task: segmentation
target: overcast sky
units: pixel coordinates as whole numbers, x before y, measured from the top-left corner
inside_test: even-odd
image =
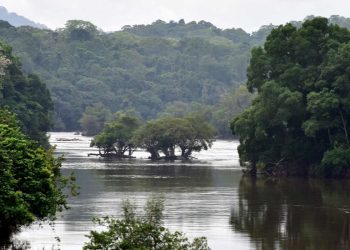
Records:
[[[249,32],[256,30],[262,25],[271,24],[283,24],[291,20],[302,20],[309,15],[313,15],[329,17],[331,15],[339,15],[350,17],[350,0],[0,0],[0,5],[5,7],[11,12],[15,12],[32,20],[46,25],[50,28],[54,29],[59,27],[63,27],[66,21],[72,19],[78,19],[90,21],[105,31],[113,31],[118,30],[125,25],[142,24],[148,24],[158,19],[166,21],[174,20],[177,21],[183,17],[186,22],[194,20],[196,21],[203,20],[208,21],[221,28],[242,28]]]

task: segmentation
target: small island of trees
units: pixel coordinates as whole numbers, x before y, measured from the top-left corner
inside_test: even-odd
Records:
[[[169,160],[184,159],[190,159],[193,152],[199,152],[202,150],[206,150],[211,147],[214,140],[215,132],[214,128],[206,122],[201,117],[193,116],[189,116],[180,118],[168,117],[151,120],[142,125],[135,115],[117,112],[114,120],[106,123],[100,133],[93,138],[90,147],[97,147],[99,151],[98,155],[102,157],[127,158],[133,158],[132,154],[136,148],[144,149],[150,153],[150,159],[154,160],[165,159]],[[177,150],[180,154],[176,154]]]

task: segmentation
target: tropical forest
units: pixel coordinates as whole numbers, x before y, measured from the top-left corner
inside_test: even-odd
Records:
[[[335,14],[325,17],[311,15],[277,25],[261,23],[259,28],[250,32],[233,24],[227,29],[204,20],[188,21],[183,18],[169,21],[157,19],[145,24],[124,23],[120,30],[106,31],[92,21],[69,18],[61,27],[53,28],[8,11],[0,5],[0,249],[112,249],[173,250],[253,249],[349,249],[350,159],[350,18]]]

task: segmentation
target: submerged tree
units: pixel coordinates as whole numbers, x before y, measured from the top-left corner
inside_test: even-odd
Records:
[[[202,150],[206,150],[211,147],[215,133],[215,130],[207,123],[199,117],[189,117],[179,118],[168,117],[155,120],[151,120],[139,128],[135,133],[133,139],[138,146],[147,150],[151,155],[150,159],[159,159],[163,158],[168,159],[177,159],[178,157],[175,153],[175,149],[178,147],[181,151],[181,157],[187,159],[191,157],[192,152],[198,152]],[[164,153],[164,157],[160,157],[160,153]]]
[[[252,57],[248,71],[248,89],[252,92],[257,91],[258,95],[251,106],[234,120],[231,127],[234,133],[239,135],[241,144],[238,149],[240,156],[241,164],[249,164],[254,175],[259,168],[269,174],[304,174],[322,173],[328,176],[342,176],[350,169],[349,146],[349,137],[350,103],[349,94],[350,88],[349,53],[350,31],[335,25],[329,25],[326,18],[316,18],[304,22],[301,28],[297,28],[289,24],[274,29],[268,37],[264,47],[255,48],[252,52]]]
[[[101,133],[94,137],[94,138],[91,142],[91,147],[97,147],[99,150],[99,155],[103,157],[109,157],[128,158],[132,157],[133,150],[135,149],[135,146],[131,139],[135,130],[139,127],[139,121],[137,117],[132,115],[119,112],[115,114],[115,119],[112,121],[105,124]],[[126,152],[129,155],[125,155]]]
[[[57,211],[60,211],[66,207],[66,196],[62,191],[71,179],[63,177],[60,172],[61,160],[54,158],[52,150],[47,151],[29,139],[21,132],[18,122],[13,114],[6,110],[0,109],[0,191],[0,240],[4,241],[8,240],[12,233],[16,232],[21,226],[30,224],[36,220],[40,220],[53,219]]]
[[[164,200],[157,198],[150,198],[147,203],[144,209],[146,213],[138,215],[134,204],[127,200],[123,204],[123,218],[119,219],[108,217],[95,220],[99,225],[108,228],[104,231],[91,231],[89,237],[90,241],[84,245],[84,249],[122,249],[120,250],[137,249],[164,250],[209,250],[206,238],[195,238],[192,242],[182,233],[178,231],[173,233],[163,226],[163,220]]]
[[[184,130],[178,134],[174,134],[176,135],[178,141],[178,145],[181,150],[181,156],[186,159],[190,157],[193,152],[199,152],[202,150],[207,150],[211,147],[214,140],[213,139],[215,132],[214,128],[210,124],[206,122],[200,117],[193,117],[189,116],[184,118],[183,119],[186,126]]]

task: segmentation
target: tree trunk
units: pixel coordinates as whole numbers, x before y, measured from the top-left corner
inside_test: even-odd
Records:
[[[343,128],[345,135],[346,141],[348,146],[350,146],[349,141],[347,127],[347,122],[344,118],[343,113],[341,109],[339,109],[339,111],[342,121]]]
[[[181,156],[184,157],[185,157],[185,154],[186,148],[180,146],[181,152]]]
[[[185,153],[184,158],[188,159],[189,157],[192,153],[192,149],[187,149],[187,151]]]
[[[170,157],[174,157],[175,155],[175,146],[174,146],[170,148]]]
[[[150,158],[154,160],[159,158],[159,154],[157,150],[151,147],[146,150],[151,154],[151,157]]]
[[[330,130],[328,127],[327,132],[328,130],[328,136],[331,147],[333,143],[332,142],[331,137]]]
[[[257,173],[257,169],[255,161],[254,163],[252,163],[250,171],[250,175],[253,177],[256,177]]]

